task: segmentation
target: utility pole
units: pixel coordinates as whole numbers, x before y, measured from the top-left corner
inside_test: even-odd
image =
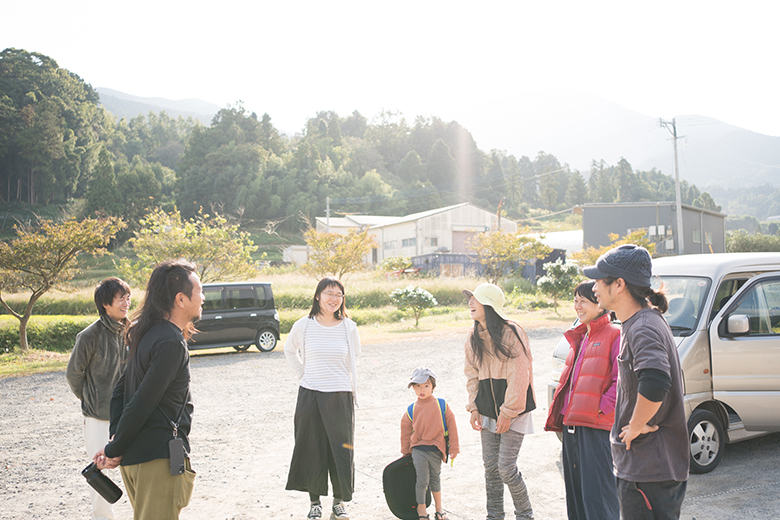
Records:
[[[684,238],[681,199],[681,191],[678,165],[677,140],[683,136],[678,137],[677,135],[675,118],[670,122],[660,119],[660,125],[666,128],[672,133],[674,146],[674,157],[675,179],[676,202],[677,224],[677,255],[684,255]]]
[[[330,231],[329,227],[330,209],[330,199],[328,195],[326,198],[326,232],[329,233]]]

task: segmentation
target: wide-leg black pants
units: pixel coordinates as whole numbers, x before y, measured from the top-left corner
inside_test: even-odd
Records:
[[[324,496],[328,494],[328,474],[330,474],[334,497],[340,498],[345,501],[351,501],[354,487],[354,402],[352,392],[321,392],[299,387],[294,421],[295,443],[286,489],[308,492],[313,496]]]

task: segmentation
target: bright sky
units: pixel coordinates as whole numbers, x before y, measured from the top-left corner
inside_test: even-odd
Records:
[[[0,21],[0,48],[14,47],[46,54],[96,87],[112,88],[133,95],[174,99],[197,98],[222,106],[242,100],[248,111],[269,112],[275,125],[287,134],[296,132],[319,110],[333,110],[344,117],[356,109],[370,119],[381,109],[400,110],[411,123],[416,115],[434,115],[468,125],[484,110],[498,111],[522,98],[525,92],[567,87],[594,94],[641,114],[669,119],[681,115],[704,115],[760,133],[780,137],[779,69],[777,65],[779,4],[773,0],[729,2],[723,0],[631,2],[543,1],[341,1],[245,1],[187,2],[163,0],[126,2],[41,0],[36,2],[6,2]],[[495,147],[475,137],[481,150]]]

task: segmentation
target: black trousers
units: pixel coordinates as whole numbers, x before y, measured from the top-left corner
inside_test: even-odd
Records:
[[[320,392],[299,387],[299,391],[294,419],[295,443],[286,489],[308,492],[311,497],[328,495],[328,474],[332,484],[334,497],[351,502],[354,486],[354,404],[352,392]]]
[[[687,485],[686,481],[679,482],[675,481],[653,482],[630,482],[616,477],[622,518],[633,520],[675,520],[679,519]]]
[[[586,427],[576,426],[573,434],[569,432],[568,427],[563,425],[562,457],[566,495],[568,520],[619,520],[620,515],[615,476],[612,471],[612,457],[609,436],[609,431]]]

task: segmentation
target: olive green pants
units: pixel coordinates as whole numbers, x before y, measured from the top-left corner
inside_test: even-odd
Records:
[[[134,465],[120,467],[123,480],[128,496],[134,512],[134,520],[177,520],[181,510],[189,504],[194,486],[195,473],[191,468],[189,458],[185,458],[185,473],[175,476],[171,476],[169,459],[165,458]]]

